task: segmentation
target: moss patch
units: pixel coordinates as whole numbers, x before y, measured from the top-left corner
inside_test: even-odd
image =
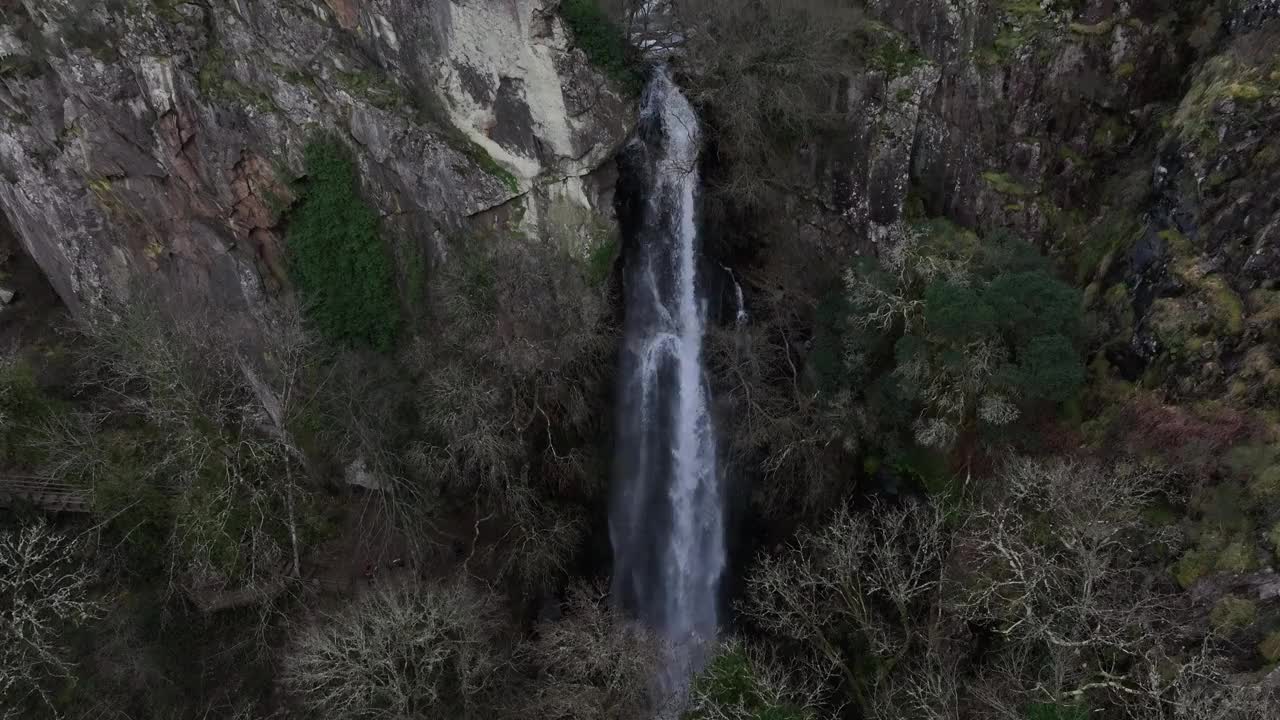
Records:
[[[874,40],[875,44],[868,61],[871,67],[884,73],[891,78],[906,75],[927,62],[906,40],[896,33],[886,28],[876,35]]]
[[[1209,61],[1195,78],[1190,89],[1183,98],[1172,119],[1172,125],[1182,139],[1192,143],[1203,153],[1212,153],[1220,142],[1214,126],[1230,112],[1252,115],[1265,105],[1264,100],[1280,93],[1280,82],[1273,78],[1269,68],[1249,66],[1226,56],[1218,56]]]
[[[618,254],[618,242],[613,236],[609,236],[595,243],[589,248],[586,260],[586,270],[589,283],[594,287],[600,287],[604,285],[612,273]]]
[[[684,717],[688,720],[709,720],[724,716],[724,712],[733,717],[748,717],[763,720],[812,720],[814,714],[806,708],[789,703],[764,690],[760,682],[760,670],[746,653],[739,648],[735,648],[718,656],[694,682],[695,695],[705,698],[701,707],[687,713]]]
[[[469,139],[463,147],[464,153],[483,171],[499,180],[511,193],[518,193],[520,189],[518,179],[509,171],[501,165],[490,155],[486,149]]]
[[[1035,194],[1032,191],[1021,184],[1005,173],[999,172],[983,172],[982,177],[991,188],[997,192],[1015,197],[1029,197]]]
[[[355,72],[337,72],[334,77],[339,86],[355,97],[362,99],[378,109],[387,110],[408,106],[409,102],[399,87],[387,80],[367,71],[357,71]]]
[[[1115,26],[1115,22],[1112,18],[1097,23],[1089,24],[1075,22],[1069,23],[1069,30],[1073,33],[1080,35],[1091,36],[1100,36],[1108,34]]]
[[[229,63],[223,50],[215,47],[207,55],[197,74],[197,83],[202,95],[209,99],[238,104],[265,113],[272,112],[277,109],[273,99],[263,91],[243,84],[229,76]]]

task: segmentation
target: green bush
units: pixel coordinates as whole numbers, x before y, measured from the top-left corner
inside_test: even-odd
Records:
[[[1230,632],[1252,625],[1257,618],[1258,611],[1256,603],[1248,599],[1234,596],[1227,596],[1218,601],[1212,610],[1210,616],[1210,623],[1216,629],[1222,632]]]
[[[608,237],[604,241],[595,243],[590,249],[586,261],[587,276],[589,284],[593,287],[602,287],[607,283],[614,270],[619,254],[619,246],[616,238]]]
[[[379,216],[359,197],[353,162],[343,148],[332,140],[318,140],[308,145],[305,151],[306,178],[299,192],[299,202],[288,217],[287,243],[291,272],[308,307],[310,319],[320,331],[333,341],[350,346],[367,346],[384,352],[393,348],[400,324],[400,309],[397,301],[391,259],[379,235]]]
[[[624,33],[600,7],[597,0],[563,0],[559,10],[561,17],[572,33],[576,43],[586,54],[591,63],[609,76],[629,92],[637,92],[642,81],[634,62]]]

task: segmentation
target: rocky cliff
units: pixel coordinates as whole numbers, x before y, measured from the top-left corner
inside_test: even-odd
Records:
[[[838,233],[863,252],[872,252],[885,227],[915,212],[979,230],[1010,230],[1039,244],[1086,290],[1102,372],[1188,398],[1213,399],[1263,406],[1280,398],[1277,285],[1280,269],[1280,208],[1273,188],[1280,168],[1275,137],[1280,133],[1280,4],[1269,0],[1019,2],[1012,0],[876,0],[866,5],[870,41],[862,68],[844,78],[836,105],[848,117],[846,133],[815,152],[814,196],[824,234]]]
[[[147,0],[23,2],[8,1],[0,28],[0,203],[5,221],[72,309],[126,295],[139,277],[160,279],[229,307],[248,308],[288,285],[281,231],[307,141],[331,132],[354,151],[366,198],[379,210],[403,284],[450,239],[481,228],[517,226],[536,236],[600,234],[611,226],[612,158],[630,128],[632,104],[576,51],[552,1],[330,0],[324,3]],[[1094,346],[1113,374],[1198,398],[1226,398],[1259,404],[1280,394],[1275,328],[1280,206],[1268,189],[1280,167],[1275,145],[1280,79],[1273,49],[1280,38],[1280,6],[1272,0],[1080,1],[875,0],[866,4],[865,45],[840,80],[834,106],[847,117],[843,131],[811,153],[816,175],[807,193],[819,211],[799,228],[868,252],[887,227],[911,213],[945,217],[965,227],[1011,229],[1048,249],[1088,292],[1095,323]]]
[[[336,137],[353,152],[366,199],[377,209],[402,276],[443,251],[445,241],[501,221],[535,235],[583,236],[608,230],[611,221],[612,157],[630,128],[630,101],[614,90],[571,45],[552,0],[329,0],[325,1],[253,0],[186,2],[179,0],[5,0],[0,5],[0,206],[6,223],[73,311],[126,297],[140,279],[190,291],[230,311],[250,309],[288,285],[281,222],[292,200],[292,184],[303,175],[302,148],[319,135]]]

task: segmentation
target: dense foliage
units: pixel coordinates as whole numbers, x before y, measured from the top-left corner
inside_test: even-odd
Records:
[[[390,256],[380,236],[378,215],[359,197],[354,165],[348,153],[333,140],[317,140],[308,145],[305,152],[305,176],[296,206],[289,212],[287,242],[291,270],[315,326],[328,338],[344,345],[365,346],[384,351],[393,346],[401,323]]]
[[[1081,330],[1081,294],[1053,277],[1045,261],[1024,243],[996,236],[984,240],[941,224],[919,228],[900,226],[893,230],[879,262],[862,261],[846,275],[848,326],[844,357],[852,380],[892,399],[894,413],[902,415],[905,402],[914,416],[910,421],[916,440],[927,447],[949,447],[962,433],[1005,426],[1072,398],[1083,384],[1084,372],[1078,343]]]

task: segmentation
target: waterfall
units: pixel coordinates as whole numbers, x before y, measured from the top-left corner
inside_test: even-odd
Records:
[[[621,604],[663,635],[674,648],[660,683],[665,691],[677,692],[700,665],[703,645],[714,636],[718,623],[720,578],[725,566],[724,501],[702,355],[707,305],[699,278],[697,208],[701,133],[697,115],[664,68],[658,68],[644,91],[639,131],[629,150],[640,175],[640,206],[636,211],[624,271],[626,318],[621,363],[617,444],[610,526],[614,554],[615,596]]]
[[[721,266],[729,278],[733,285],[735,302],[735,326],[740,329],[749,323],[750,318],[745,305],[743,289],[732,269],[722,264]]]

